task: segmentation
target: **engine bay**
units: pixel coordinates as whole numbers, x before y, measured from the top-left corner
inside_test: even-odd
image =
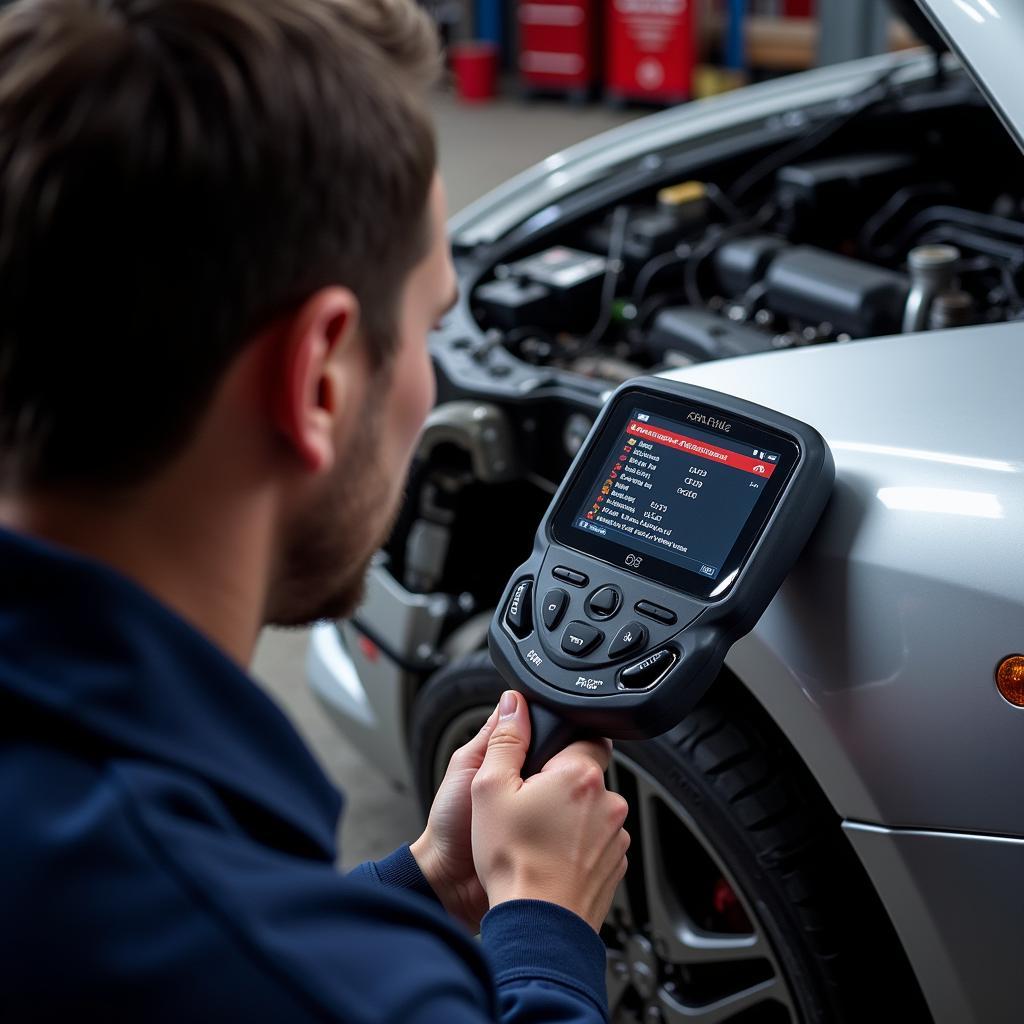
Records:
[[[625,194],[595,214],[568,221],[543,234],[543,246],[515,250],[479,274],[471,294],[471,314],[492,345],[500,345],[520,361],[614,384],[637,374],[730,357],[927,330],[1018,319],[1024,316],[1021,275],[1024,258],[1024,191],[1020,156],[993,115],[972,89],[946,89],[908,103],[882,84],[874,94],[778,148],[702,169],[698,175]]]

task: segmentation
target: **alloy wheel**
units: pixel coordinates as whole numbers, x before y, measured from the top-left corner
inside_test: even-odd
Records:
[[[631,808],[627,827],[631,834],[630,866],[601,934],[608,949],[607,983],[612,1020],[619,1024],[717,1024],[726,1022],[771,1024],[798,1020],[795,1001],[758,916],[755,902],[742,891],[712,843],[685,807],[645,770],[617,751],[609,772],[609,786],[626,796]]]

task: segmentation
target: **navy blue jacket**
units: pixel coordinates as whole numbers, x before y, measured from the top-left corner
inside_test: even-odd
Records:
[[[509,1022],[593,1022],[605,1019],[604,948],[581,918],[547,902],[514,900],[487,913],[479,943],[442,911],[407,848],[343,877],[336,869],[335,834],[342,801],[278,707],[216,647],[140,588],[110,569],[39,542],[0,531],[0,1020],[61,1022],[322,1021],[460,1024],[498,1019]]]

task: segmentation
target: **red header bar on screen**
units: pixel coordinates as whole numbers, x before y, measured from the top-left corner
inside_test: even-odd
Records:
[[[777,465],[709,444],[662,428],[631,420],[627,428],[627,433],[635,437],[645,440],[719,464],[744,471],[763,479],[770,478]]]

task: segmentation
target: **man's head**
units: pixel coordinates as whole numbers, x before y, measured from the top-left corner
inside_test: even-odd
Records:
[[[428,205],[430,244],[427,254],[412,270],[403,289],[397,321],[397,351],[390,373],[373,375],[364,345],[357,344],[358,322],[352,294],[342,289],[324,290],[312,297],[279,346],[284,379],[292,382],[284,398],[290,411],[277,421],[290,453],[299,453],[306,463],[306,480],[293,490],[294,511],[283,524],[280,557],[264,618],[269,624],[296,625],[349,614],[358,602],[368,561],[390,532],[398,508],[413,447],[436,393],[425,337],[456,299],[456,287],[445,231],[445,202],[440,180],[435,178]]]
[[[433,130],[422,98],[438,67],[436,40],[425,16],[408,0],[25,0],[0,16],[0,491],[9,495],[128,491],[146,486],[186,454],[234,366],[260,349],[265,420],[276,436],[279,476],[296,484],[282,507],[268,617],[288,623],[350,608],[367,559],[391,520],[412,446],[434,392],[424,337],[455,288],[446,248]]]

